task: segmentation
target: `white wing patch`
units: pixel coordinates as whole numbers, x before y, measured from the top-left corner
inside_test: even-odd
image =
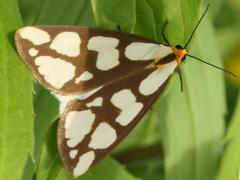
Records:
[[[89,144],[89,147],[95,149],[105,149],[107,148],[115,142],[117,138],[116,130],[112,128],[109,124],[105,123],[100,123],[93,133],[91,137],[91,140]]]
[[[95,158],[95,153],[93,151],[89,151],[91,152],[88,152],[84,154],[81,156],[80,157],[78,162],[76,166],[73,171],[74,178],[75,177],[77,177],[83,174],[88,170],[92,163]]]
[[[127,126],[137,115],[141,110],[143,108],[143,104],[141,103],[134,102],[133,104],[129,105],[129,107],[121,110],[123,111],[120,114],[115,120],[117,122],[121,125],[123,126]]]
[[[107,37],[97,36],[91,38],[88,43],[88,49],[90,50],[97,51],[98,53],[97,61],[96,66],[99,70],[101,70],[105,71],[111,69],[115,67],[119,64],[119,51],[115,48],[118,46],[119,42],[119,40],[115,38]]]
[[[160,46],[158,44],[148,43],[137,42],[133,42],[126,47],[125,52],[125,56],[129,59],[135,61],[147,60],[151,60],[155,58]]]
[[[34,48],[30,48],[32,49],[28,49],[30,50],[28,51],[30,56],[34,57],[35,56],[40,52],[36,49]]]
[[[157,91],[159,87],[163,84],[174,71],[177,65],[177,62],[175,61],[172,62],[167,64],[162,67],[164,68],[158,69],[156,70],[146,77],[141,83],[139,87],[139,89],[140,93],[147,96],[148,95],[152,94]]]
[[[121,109],[121,113],[120,114],[115,120],[117,122],[121,125],[124,126],[128,125],[136,116],[141,110],[143,108],[143,104],[138,102],[136,102],[136,98],[134,94],[130,91],[132,90],[125,89],[116,93],[112,96],[111,101],[114,105],[120,109]]]
[[[75,66],[62,59],[58,58],[56,58],[56,59],[50,56],[40,56],[35,59],[35,64],[40,67],[38,67],[38,70],[41,75],[43,75],[45,80],[54,87],[57,88],[61,88],[67,82],[72,79],[75,75]]]
[[[103,100],[103,98],[101,97],[97,97],[99,98],[96,98],[91,102],[87,104],[87,107],[91,107],[102,106]]]
[[[61,32],[63,33],[59,33],[53,40],[50,46],[51,49],[55,50],[60,54],[65,55],[71,57],[76,57],[80,55],[80,48],[81,40],[79,36],[76,32]]]
[[[74,147],[81,142],[88,133],[90,133],[93,124],[95,119],[95,114],[93,114],[91,110],[86,110],[82,111],[73,111],[68,113],[66,117],[65,130],[65,138],[68,139],[67,144],[70,147]]]
[[[46,43],[50,41],[50,36],[46,31],[33,27],[25,27],[19,30],[19,35],[20,33],[21,38],[26,39],[30,41],[35,45],[40,45]]]
[[[77,156],[78,152],[78,150],[74,149],[75,150],[71,150],[69,153],[70,158],[73,159]]]
[[[77,84],[81,81],[87,81],[93,78],[93,74],[88,71],[84,71],[86,72],[83,72],[80,76],[75,79],[75,83]]]

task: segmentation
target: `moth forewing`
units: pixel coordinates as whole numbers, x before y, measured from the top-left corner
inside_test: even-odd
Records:
[[[155,57],[157,52],[162,51],[164,56],[164,51],[172,51],[170,47],[161,46],[157,44],[157,42],[134,35],[121,32],[110,31],[93,28],[89,28],[76,26],[29,26],[18,30],[15,37],[17,49],[22,59],[31,69],[37,80],[46,88],[55,93],[62,95],[79,95],[104,84],[109,84],[138,71],[150,64]]]

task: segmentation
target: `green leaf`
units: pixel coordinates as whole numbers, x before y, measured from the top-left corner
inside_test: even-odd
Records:
[[[93,11],[95,17],[96,23],[98,27],[107,28],[113,28],[117,26],[115,25],[120,25],[123,30],[125,30],[129,31],[132,29],[132,25],[135,20],[134,7],[135,9],[135,1],[133,0],[126,0],[118,1],[120,0],[113,1],[105,0],[101,0],[95,1],[97,0],[91,0]]]
[[[226,112],[224,84],[222,73],[212,68],[193,59],[188,58],[186,63],[183,68],[183,81],[184,93],[179,92],[180,87],[178,81],[171,89],[161,105],[166,107],[158,112],[160,116],[164,116],[162,128],[162,133],[165,149],[166,158],[165,156],[166,180],[180,180],[184,179],[195,180],[212,180],[215,176],[217,171],[219,158],[223,147],[221,143],[224,132],[224,116]],[[221,61],[216,44],[213,28],[209,19],[205,18],[205,19],[198,31],[192,51],[189,52],[198,57],[206,60],[214,64],[221,65]]]
[[[89,6],[89,1],[85,0],[80,1],[76,1],[54,0],[46,0],[42,1],[26,0],[19,0],[20,4],[20,8],[22,13],[24,24],[60,24],[67,25],[65,24],[74,25],[88,25],[86,26],[94,25],[93,18],[91,11],[91,6]]]
[[[58,103],[56,99],[45,89],[41,88],[43,87],[38,86],[38,90],[35,96],[34,97],[34,107],[36,115],[35,120],[35,129],[34,127],[35,133],[35,160],[36,158],[37,160],[41,150],[41,147],[45,139],[45,137],[51,125],[58,117]]]
[[[200,0],[193,1],[187,0],[178,1],[176,0],[172,1],[152,0],[118,0],[114,1],[106,0],[91,0],[92,4],[97,25],[100,27],[110,28],[114,29],[118,24],[124,31],[131,32],[158,40],[162,40],[161,31],[162,33],[162,27],[165,22],[169,21],[168,31],[170,42],[181,44],[187,40],[194,27],[196,23],[199,12],[200,6]]]
[[[234,114],[229,127],[227,133],[225,140],[225,150],[223,156],[221,160],[221,163],[219,171],[217,178],[217,180],[236,179],[240,178],[239,177],[240,169],[240,132],[240,96],[239,94],[238,99],[238,100]]]
[[[32,96],[32,78],[29,72],[23,63],[22,63],[17,55],[14,45],[14,33],[21,25],[20,14],[19,14],[16,1],[12,0],[1,0],[0,3],[0,84],[1,90],[0,113],[0,179],[21,179],[24,167],[27,162],[31,162],[33,150],[33,119]]]

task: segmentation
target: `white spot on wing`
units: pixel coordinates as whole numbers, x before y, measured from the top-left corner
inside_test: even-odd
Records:
[[[75,150],[71,150],[69,153],[70,158],[73,159],[77,156],[78,152],[78,150],[74,149]]]
[[[146,77],[141,83],[139,87],[139,90],[141,94],[146,95],[146,96],[151,94],[157,91],[159,88],[168,78],[174,71],[177,65],[177,62],[175,61],[172,62],[167,64],[162,67],[164,68],[158,69],[156,70]]]
[[[117,117],[115,121],[119,123],[120,125],[125,126],[129,124],[137,115],[141,110],[143,108],[143,104],[141,103],[134,103],[127,108],[123,109],[119,116]]]
[[[84,72],[80,75],[80,76],[75,79],[75,83],[77,84],[81,81],[86,81],[92,79],[93,77],[92,73],[91,73],[87,71],[86,71]]]
[[[80,55],[80,48],[81,40],[79,36],[76,32],[64,32],[60,33],[55,37],[50,46],[51,49],[55,50],[59,53],[70,57],[75,57]]]
[[[107,37],[97,36],[91,38],[88,43],[88,49],[90,50],[97,51],[98,53],[97,61],[96,65],[98,69],[105,71],[111,69],[115,67],[119,64],[119,51],[116,49],[115,49],[118,45],[119,44],[119,40],[115,38]]]
[[[128,107],[128,105],[136,101],[136,98],[131,91],[132,90],[127,89],[123,89],[125,90],[122,90],[116,93],[112,96],[111,101],[114,105],[120,109],[124,109],[124,108]]]
[[[87,104],[87,107],[100,106],[102,106],[103,100],[103,98],[101,97],[97,97],[99,98],[96,98],[91,102]]]
[[[105,123],[100,123],[93,133],[91,137],[91,140],[89,144],[89,147],[95,149],[103,149],[107,148],[115,142],[117,138],[117,135],[115,129],[112,128],[109,124]]]
[[[117,122],[121,125],[124,126],[128,125],[137,115],[141,110],[143,108],[143,104],[138,102],[136,102],[136,98],[132,92],[130,91],[132,90],[124,89],[126,90],[122,90],[116,93],[112,96],[111,101],[114,105],[120,109],[121,109],[121,113],[120,114],[115,120]]]
[[[40,45],[46,43],[50,41],[50,36],[46,31],[33,27],[25,27],[19,30],[20,36],[24,39],[26,39],[30,41],[35,45]]]
[[[158,57],[159,58],[161,58],[173,53],[172,49],[171,47],[163,46],[157,44],[149,43],[134,42],[132,43],[126,47],[125,52],[125,56],[129,59],[134,61],[143,60],[152,60]]]
[[[39,51],[34,48],[30,48],[32,49],[29,49],[29,55],[33,57],[37,55],[39,52]]]
[[[159,45],[151,43],[133,42],[126,47],[125,51],[125,55],[128,59],[133,60],[151,60],[155,58],[157,53],[159,49]]]
[[[87,134],[91,131],[93,123],[95,119],[95,114],[93,114],[91,110],[85,110],[83,111],[73,111],[68,113],[66,117],[65,126],[65,138],[69,140],[67,140],[67,145],[70,147],[74,147],[82,141]]]
[[[39,65],[38,70],[41,75],[43,75],[45,80],[54,87],[57,88],[61,88],[67,82],[72,79],[75,75],[75,66],[62,59],[58,58],[55,59],[55,58],[48,56],[40,56],[35,59],[35,63],[38,67]]]
[[[83,174],[88,170],[95,158],[95,153],[93,151],[89,151],[91,152],[88,152],[84,154],[81,156],[80,157],[78,162],[76,166],[73,171],[74,178],[75,177],[77,177]]]

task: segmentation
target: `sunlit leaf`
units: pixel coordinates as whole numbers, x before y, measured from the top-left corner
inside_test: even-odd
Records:
[[[0,86],[1,90],[0,113],[0,179],[4,180],[7,179],[21,179],[25,165],[28,159],[31,165],[33,153],[33,119],[32,96],[32,78],[28,70],[23,63],[22,63],[17,55],[14,44],[14,33],[22,24],[16,1],[12,0],[1,0],[0,3]]]

